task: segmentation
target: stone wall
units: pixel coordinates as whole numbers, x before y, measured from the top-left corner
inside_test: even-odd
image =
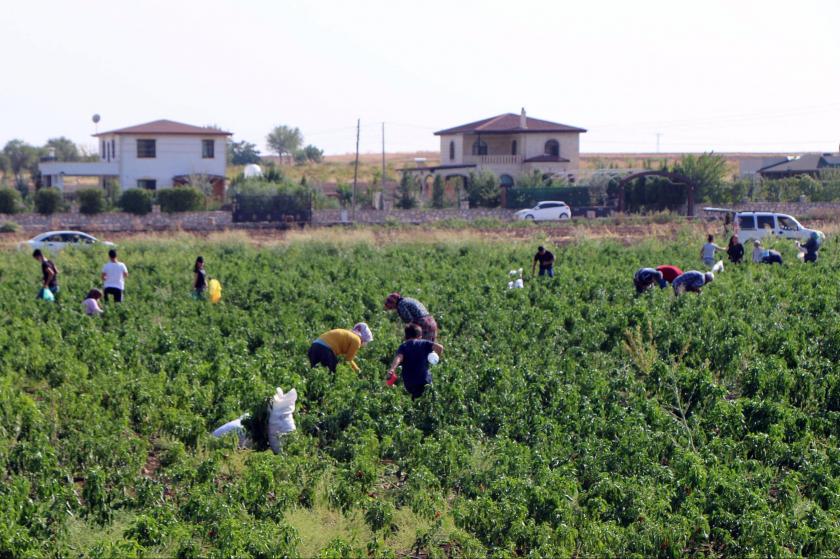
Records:
[[[233,223],[231,213],[223,211],[186,212],[169,214],[160,212],[156,206],[152,213],[142,216],[118,212],[111,212],[88,216],[77,212],[61,213],[46,216],[34,213],[7,215],[0,214],[0,222],[14,222],[19,224],[26,233],[37,233],[52,230],[80,230],[88,232],[136,232],[178,230],[199,232],[232,229],[276,229],[281,225],[273,222],[249,223]],[[476,209],[408,210],[357,210],[354,221],[352,212],[348,211],[346,221],[342,220],[341,210],[314,210],[312,226],[324,226],[354,222],[358,224],[381,224],[393,222],[416,224],[422,224],[445,220],[456,220],[497,219],[501,221],[510,221],[515,210],[480,208]],[[840,203],[754,203],[736,206],[732,209],[781,212],[800,218],[840,218]],[[698,206],[698,213],[702,212],[702,207]]]
[[[88,216],[77,212],[59,213],[47,216],[35,213],[25,213],[10,215],[0,214],[0,222],[16,222],[26,233],[35,233],[53,230],[81,230],[87,232],[135,232],[177,230],[190,231],[215,231],[229,229],[278,229],[280,224],[272,222],[250,223],[233,223],[231,213],[224,211],[189,212],[166,214],[156,207],[151,213],[141,216],[119,212],[110,212]],[[355,222],[361,224],[383,224],[393,221],[418,224],[450,219],[473,220],[481,218],[510,219],[514,211],[502,209],[447,209],[443,210],[356,210]],[[343,224],[340,210],[314,210],[312,226]],[[352,216],[352,212],[348,212],[348,223]]]
[[[459,220],[472,221],[477,219],[488,218],[506,221],[511,219],[515,210],[475,208],[477,209],[444,209],[390,210],[386,211],[372,210],[357,210],[354,218],[352,211],[348,210],[346,220],[342,219],[341,210],[317,210],[313,212],[313,225],[327,225],[348,222],[354,222],[360,224],[381,224],[394,221],[402,223],[419,224],[445,220]]]

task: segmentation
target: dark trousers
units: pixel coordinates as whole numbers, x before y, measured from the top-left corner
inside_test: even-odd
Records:
[[[123,298],[123,290],[113,287],[105,287],[104,290],[104,299],[107,303],[109,295],[113,298],[114,302],[122,302]]]
[[[311,367],[313,368],[320,364],[321,364],[328,368],[330,372],[335,373],[338,362],[338,360],[334,352],[327,346],[320,343],[313,342],[308,351],[308,356]]]
[[[546,267],[540,266],[539,271],[539,276],[541,276],[548,275],[548,276],[553,278],[554,277],[554,273],[553,266],[548,266]]]

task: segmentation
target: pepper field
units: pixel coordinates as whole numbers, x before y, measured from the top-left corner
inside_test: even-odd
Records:
[[[238,239],[203,241],[187,238],[128,241],[118,248],[130,271],[126,302],[95,319],[81,313],[84,293],[97,285],[104,250],[67,250],[56,255],[62,290],[58,303],[35,301],[40,269],[27,251],[3,250],[0,259],[0,556],[418,557],[719,556],[836,556],[840,548],[840,243],[830,237],[816,266],[800,264],[791,245],[782,246],[786,266],[731,265],[701,294],[675,298],[670,288],[636,297],[630,280],[637,267],[664,264],[700,270],[698,235],[671,243],[583,241],[554,249],[559,265],[554,281],[526,278],[525,289],[507,290],[507,270],[529,266],[536,244],[467,241],[370,244],[308,241],[260,248]],[[385,387],[384,374],[402,335],[397,317],[382,310],[383,299],[393,289],[421,300],[438,320],[444,353],[428,393],[414,403],[400,386]],[[209,431],[259,405],[277,387],[298,389],[297,431],[285,438],[283,454],[236,449],[236,437],[213,439]],[[368,321],[376,339],[359,353],[360,375],[341,364],[336,375],[308,367],[306,348],[321,332]],[[220,305],[190,300],[191,265],[199,253],[224,289]]]

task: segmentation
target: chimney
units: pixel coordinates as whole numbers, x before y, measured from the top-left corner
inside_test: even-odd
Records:
[[[526,112],[524,108],[524,106],[521,110],[520,119],[520,128],[523,129],[527,129],[527,125]]]

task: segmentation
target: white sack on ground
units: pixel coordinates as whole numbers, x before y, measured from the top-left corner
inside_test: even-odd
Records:
[[[278,387],[276,393],[269,404],[269,420],[268,427],[269,443],[272,449],[275,453],[279,453],[281,447],[280,440],[281,436],[296,429],[293,416],[297,395],[295,388],[284,394],[281,388]]]

